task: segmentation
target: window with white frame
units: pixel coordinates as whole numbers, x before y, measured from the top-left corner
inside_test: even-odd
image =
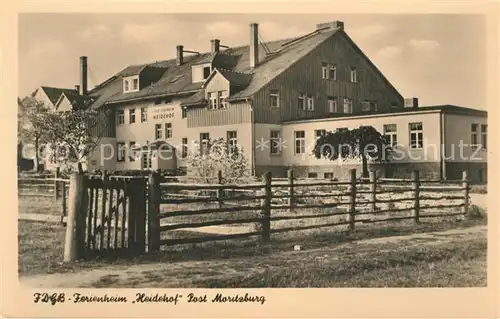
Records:
[[[328,65],[326,63],[322,63],[322,79],[328,79],[329,74],[328,73]]]
[[[209,106],[209,110],[214,110],[218,108],[218,92],[209,92],[208,94]]]
[[[310,111],[314,111],[314,97],[309,95],[308,97],[307,95],[307,110]]]
[[[125,93],[130,91],[130,81],[128,79],[124,79],[123,82],[123,90]]]
[[[324,175],[324,179],[332,179],[334,178],[334,174],[331,172],[325,172]]]
[[[472,148],[478,148],[479,146],[478,135],[478,129],[479,125],[477,124],[471,124],[471,141],[470,143]]]
[[[330,79],[336,81],[337,79],[337,69],[335,65],[330,65],[329,72],[330,73],[329,76]]]
[[[206,79],[208,78],[211,72],[211,66],[206,66],[204,67],[203,68],[203,78]]]
[[[200,133],[200,153],[203,154],[208,154],[209,148],[209,133]]]
[[[296,155],[305,153],[306,147],[305,131],[296,131],[294,132],[295,144],[295,153]]]
[[[117,110],[117,124],[119,125],[124,124],[124,111],[122,108],[121,110]]]
[[[158,140],[162,139],[162,125],[160,124],[155,124],[155,139]]]
[[[281,132],[282,131],[277,130],[273,130],[271,131],[270,132],[270,143],[271,141],[270,150],[270,154],[273,155],[277,155],[281,154],[282,147]]]
[[[218,96],[220,108],[227,108],[227,103],[225,99],[226,99],[226,91],[218,91]]]
[[[326,130],[324,129],[317,129],[319,130],[315,130],[315,139],[317,140],[321,137],[326,134]]]
[[[227,131],[227,138],[228,152],[229,154],[233,154],[237,152],[238,143],[237,132],[238,131]]]
[[[300,93],[298,99],[298,108],[301,110],[306,110],[306,94]]]
[[[141,108],[141,123],[147,122],[147,108]]]
[[[423,148],[423,127],[422,122],[417,122],[413,123],[409,123],[410,143],[410,149],[418,149]]]
[[[395,124],[387,124],[383,126],[383,135],[387,137],[389,145],[390,145],[393,147],[397,145],[397,125]]]
[[[134,76],[132,77],[128,77],[123,79],[123,91],[124,93],[133,92],[139,91],[139,78],[138,76]]]
[[[152,152],[148,151],[144,151],[146,152],[142,152],[141,157],[141,168],[144,169],[151,169],[152,167]]]
[[[187,109],[188,108],[184,107],[182,109],[182,116],[181,114],[182,118],[187,118]]]
[[[172,123],[166,123],[165,126],[165,138],[168,139],[172,138],[173,131],[172,130]]]
[[[129,123],[131,124],[135,123],[135,108],[131,108],[130,110],[129,108]]]
[[[280,106],[280,98],[279,91],[277,90],[271,90],[270,95],[270,106],[273,108],[279,108]]]
[[[328,97],[327,101],[329,113],[338,113],[338,107],[337,98],[335,97]]]
[[[481,127],[481,144],[482,148],[486,150],[487,148],[487,126],[486,124],[482,124]]]
[[[308,172],[308,178],[318,178],[318,173],[316,172]]]
[[[125,143],[121,142],[118,142],[117,145],[117,162],[123,162],[125,161],[126,151],[125,147]]]
[[[134,162],[135,161],[136,153],[134,149],[135,145],[135,141],[130,141],[129,144],[128,155],[129,153],[129,160],[130,162]]]
[[[181,156],[182,158],[186,158],[188,155],[188,139],[186,138],[182,138],[182,149]]]
[[[132,81],[132,90],[136,91],[139,90],[139,79],[137,78],[133,78]]]
[[[344,98],[343,103],[344,101],[343,110],[344,112],[342,113],[351,114],[353,113],[353,103],[352,99],[348,98]]]
[[[350,72],[350,78],[351,82],[356,83],[357,81],[357,71],[355,67],[351,67]]]

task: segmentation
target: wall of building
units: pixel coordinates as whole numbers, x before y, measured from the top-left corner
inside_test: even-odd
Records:
[[[182,110],[180,106],[180,100],[174,100],[165,104],[162,99],[161,105],[151,101],[143,101],[136,103],[121,106],[117,106],[117,110],[124,110],[125,124],[116,125],[116,142],[123,142],[128,146],[132,140],[137,145],[146,145],[147,143],[155,141],[155,124],[161,124],[162,130],[162,140],[165,140],[180,152],[181,148],[182,138],[187,137],[187,119],[182,117]],[[117,170],[128,169],[140,169],[140,161],[131,162],[127,155],[124,162],[118,162],[116,166]],[[172,138],[165,139],[165,123],[172,123]],[[135,123],[129,124],[129,116],[131,108],[135,108]],[[141,122],[141,108],[147,108],[147,122]],[[182,165],[182,160],[179,164]]]
[[[62,112],[70,111],[72,110],[72,106],[70,101],[65,97],[64,97],[57,107],[57,111]]]
[[[214,126],[249,123],[252,122],[252,113],[251,106],[247,103],[230,103],[226,109],[208,110],[208,104],[202,107],[193,107],[188,110],[187,119],[187,126],[190,128],[209,126]]]
[[[86,162],[87,170],[91,171],[98,170],[105,170],[112,171],[117,169],[116,164],[116,139],[112,137],[102,137],[92,153]]]
[[[444,132],[446,148],[446,162],[487,162],[487,149],[474,149],[471,145],[471,124],[478,124],[478,142],[481,142],[481,124],[487,124],[487,117],[483,116],[459,114],[444,114]],[[462,148],[460,144],[466,144]]]
[[[327,102],[329,96],[337,97],[338,108],[343,109],[343,98],[345,97],[353,99],[353,112],[361,111],[361,101],[368,100],[377,101],[379,111],[387,111],[391,109],[391,105],[395,104],[395,109],[401,108],[405,105],[402,96],[390,86],[366,59],[350,42],[343,34],[339,32],[331,37],[307,55],[298,61],[255,94],[254,98],[255,116],[256,122],[263,123],[277,123],[288,120],[319,116],[329,113]],[[299,93],[311,94],[314,98],[314,111],[304,111],[299,109],[298,104]],[[337,80],[322,79],[322,63],[329,63],[337,65]],[[280,94],[280,108],[270,108],[270,96],[271,90],[278,90]],[[356,67],[358,83],[350,83],[350,67]]]

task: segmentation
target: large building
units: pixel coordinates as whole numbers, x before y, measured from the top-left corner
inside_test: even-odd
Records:
[[[216,38],[207,43],[211,52],[202,53],[186,50],[182,45],[178,45],[175,59],[127,67],[90,91],[87,90],[87,57],[81,57],[81,82],[79,86],[80,95],[93,98],[92,107],[103,111],[106,127],[102,133],[101,145],[87,163],[89,169],[105,168],[109,170],[171,168],[171,164],[151,159],[150,148],[145,147],[142,155],[136,159],[121,151],[113,151],[103,145],[111,145],[117,149],[133,145],[157,145],[165,142],[180,150],[174,166],[185,166],[184,151],[194,140],[202,145],[209,139],[222,138],[239,145],[250,162],[250,168],[256,175],[270,170],[276,175],[284,175],[287,168],[293,167],[300,176],[341,177],[348,169],[360,165],[357,161],[333,161],[315,158],[309,154],[316,137],[322,131],[371,125],[390,138],[402,154],[387,164],[373,164],[387,176],[407,176],[412,170],[419,169],[427,177],[446,179],[460,178],[461,170],[468,169],[473,180],[486,181],[486,148],[487,112],[453,105],[431,106],[419,106],[417,98],[405,99],[344,31],[343,21],[320,23],[312,32],[296,38],[263,43],[259,41],[258,24],[251,24],[249,29],[250,45],[229,48]],[[61,96],[57,102],[64,106],[70,98]]]

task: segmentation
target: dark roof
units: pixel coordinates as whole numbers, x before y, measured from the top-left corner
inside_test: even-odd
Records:
[[[423,112],[433,111],[440,112],[447,114],[456,114],[469,115],[482,116],[487,117],[487,111],[470,108],[461,106],[451,105],[435,105],[431,106],[422,106],[410,108],[411,107],[394,110],[387,112],[374,112],[370,113],[348,114],[328,114],[323,116],[319,116],[303,118],[285,121],[282,123],[291,122],[298,122],[311,120],[332,119],[347,119],[351,117],[382,115],[390,116],[391,115],[403,115],[408,113]]]
[[[76,93],[76,90],[74,89],[57,88],[53,87],[41,86],[41,88],[45,93],[48,97],[51,102],[55,105],[62,93],[67,93],[69,94]]]
[[[188,97],[202,89],[203,82],[197,83],[192,83],[192,74],[191,67],[198,64],[211,62],[232,84],[240,88],[231,98],[237,99],[251,96],[263,86],[298,60],[334,34],[339,32],[336,30],[317,30],[303,37],[260,43],[259,52],[259,65],[254,68],[250,68],[249,45],[230,48],[217,53],[203,53],[184,56],[183,65],[176,66],[176,59],[161,61],[139,65],[129,66],[120,72],[92,90],[89,94],[97,99],[92,107],[99,107],[106,103],[117,103],[131,100],[148,99],[170,95],[184,95]],[[140,72],[147,66],[158,66],[166,69],[160,79],[137,92],[122,93],[122,78]],[[198,95],[193,99],[197,100],[202,96]],[[275,52],[270,55],[266,52]]]

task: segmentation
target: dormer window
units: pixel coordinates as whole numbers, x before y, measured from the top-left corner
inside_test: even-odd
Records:
[[[139,77],[137,76],[131,76],[133,77],[128,77],[123,79],[123,91],[124,93],[133,92],[139,91]]]
[[[193,65],[192,68],[192,82],[195,83],[202,82],[208,78],[212,71],[212,66],[209,62],[205,64]]]

